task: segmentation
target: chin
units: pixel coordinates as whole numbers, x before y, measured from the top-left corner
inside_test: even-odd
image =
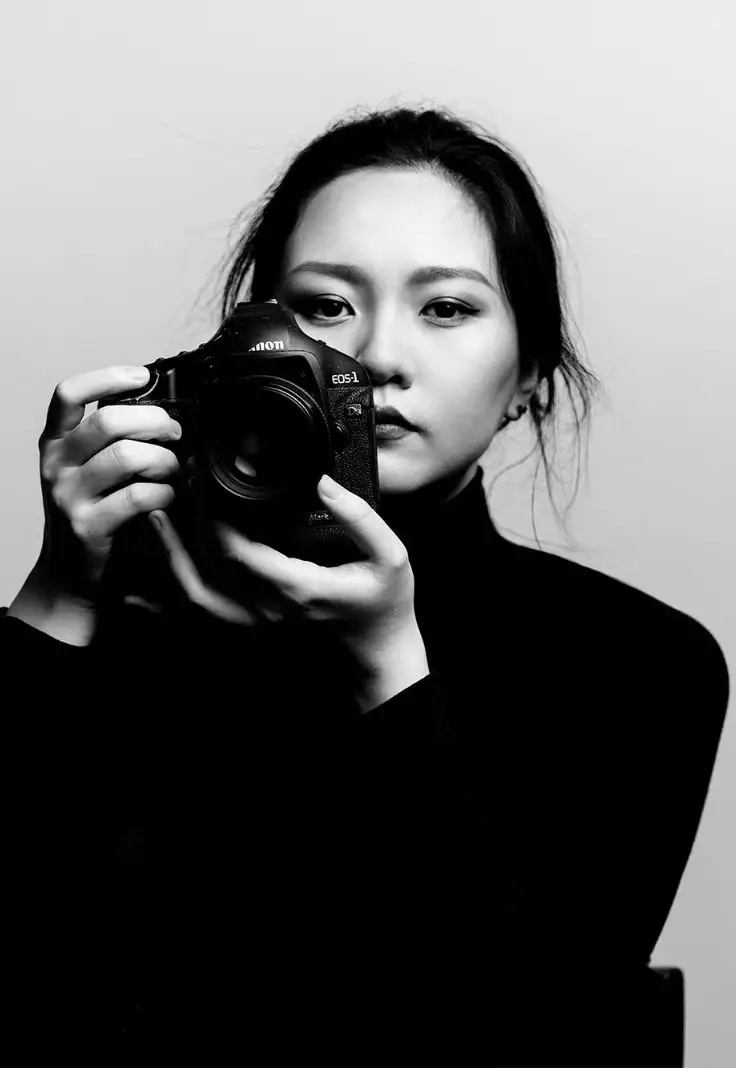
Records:
[[[419,466],[415,464],[396,462],[394,458],[384,458],[379,450],[378,459],[379,489],[382,500],[417,494],[418,498],[439,496],[443,498],[457,490],[461,483],[469,481],[467,468],[459,469],[435,469]]]
[[[392,459],[384,460],[379,449],[378,462],[379,490],[382,497],[397,496],[413,493],[422,488],[432,478],[427,478],[426,473],[408,464],[397,463]]]

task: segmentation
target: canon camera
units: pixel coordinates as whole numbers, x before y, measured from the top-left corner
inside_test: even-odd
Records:
[[[361,557],[354,543],[324,507],[315,487],[324,472],[375,508],[379,499],[373,394],[368,376],[358,361],[304,334],[291,314],[274,300],[264,303],[239,303],[211,339],[193,350],[149,363],[150,379],[146,386],[99,403],[161,406],[182,425],[182,437],[172,447],[180,463],[175,502],[166,510],[184,540],[197,537],[204,521],[215,519],[229,523],[250,539],[268,544],[287,554],[330,566]],[[141,580],[160,550],[144,517],[139,517],[118,530],[108,571],[119,580],[123,569],[128,579]]]

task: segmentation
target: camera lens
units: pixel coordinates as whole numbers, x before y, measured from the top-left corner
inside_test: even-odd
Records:
[[[210,471],[221,488],[236,496],[255,500],[288,497],[313,484],[327,467],[330,455],[329,431],[322,409],[305,390],[286,380],[264,376],[256,376],[230,384],[227,396],[221,396],[209,415],[217,432],[211,436]]]
[[[304,449],[309,447],[307,439],[311,436],[312,427],[299,410],[272,394],[264,393],[256,409],[242,413],[237,419],[228,443],[230,462],[235,470],[246,479],[275,483],[289,481],[301,474],[300,470],[308,459]]]

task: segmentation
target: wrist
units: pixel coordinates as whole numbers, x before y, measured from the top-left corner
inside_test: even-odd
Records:
[[[34,567],[18,593],[8,608],[7,615],[16,618],[55,639],[74,646],[88,646],[94,635],[97,622],[97,610],[93,601],[66,590],[54,580],[46,568],[39,562]]]
[[[430,671],[424,642],[417,624],[415,619],[400,631],[364,641],[354,650],[363,670],[363,683],[358,698],[361,714],[376,707],[428,675]]]

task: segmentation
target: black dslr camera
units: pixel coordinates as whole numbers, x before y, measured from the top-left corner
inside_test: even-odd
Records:
[[[193,350],[149,363],[150,381],[144,388],[99,403],[159,405],[180,422],[184,432],[178,443],[168,443],[180,461],[176,500],[167,511],[185,543],[201,536],[202,520],[218,519],[229,523],[250,539],[268,544],[285,553],[328,566],[361,558],[356,545],[325,509],[315,487],[324,472],[375,507],[379,499],[373,395],[368,375],[356,360],[301,332],[293,316],[274,301],[263,303],[239,303],[210,340]],[[120,591],[143,595],[161,569],[161,551],[145,515],[126,523],[116,535],[106,577]]]

